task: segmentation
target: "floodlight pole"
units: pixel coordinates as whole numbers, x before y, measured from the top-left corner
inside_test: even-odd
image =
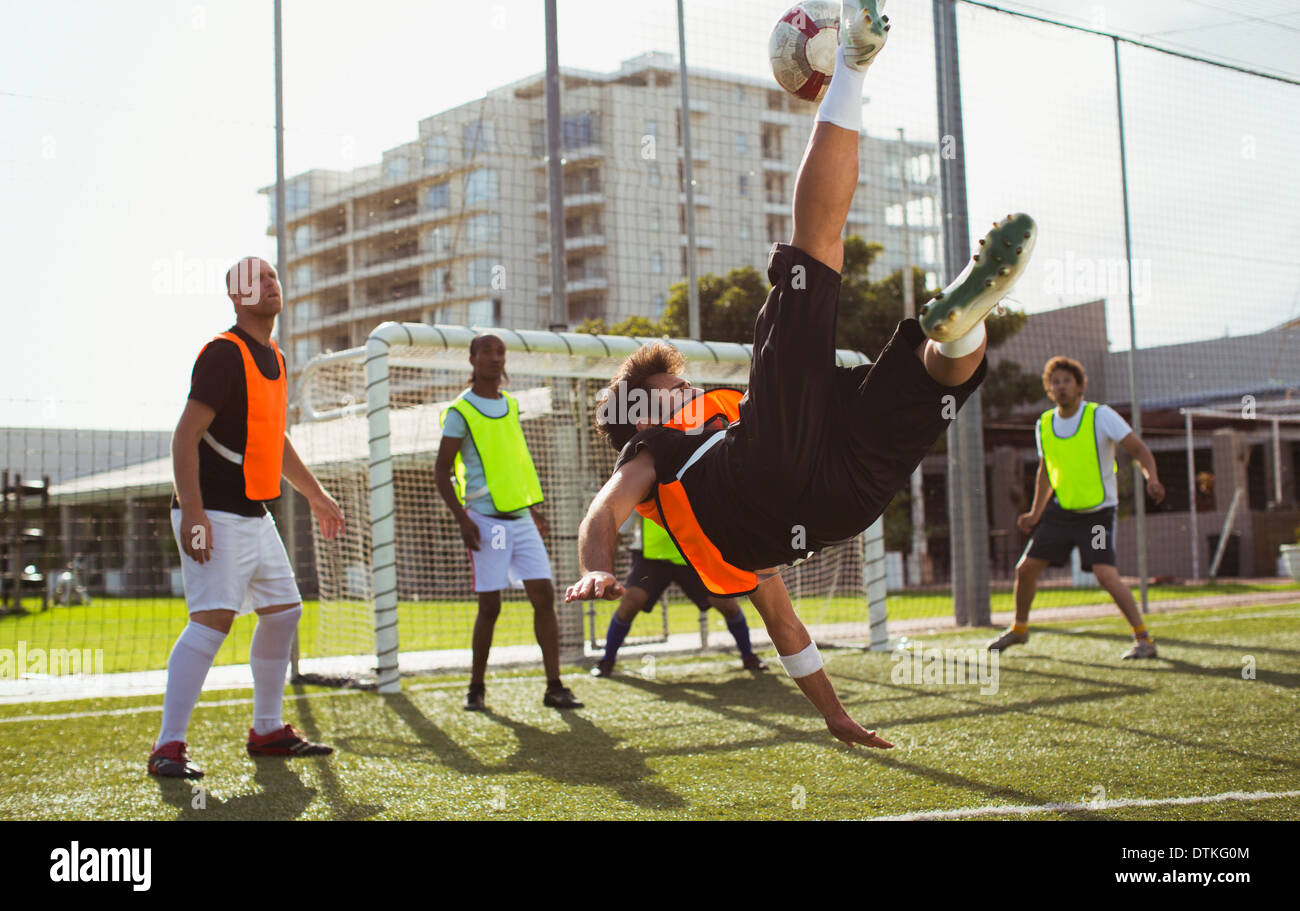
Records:
[[[1112,38],[1115,70],[1117,112],[1125,240],[1128,308],[1130,339],[1128,366],[1133,432],[1140,438],[1142,434],[1141,406],[1136,374],[1136,352],[1137,348],[1133,291],[1133,265],[1126,153],[1119,46],[1119,38]],[[1147,559],[1145,485],[1140,463],[1134,459],[1132,469],[1134,482],[1135,528],[1137,551],[1138,574],[1140,578],[1141,613],[1148,613],[1148,568]]]
[[[981,395],[976,388],[947,430],[948,492],[954,613],[958,625],[990,625],[989,549],[984,470]],[[949,280],[959,274],[970,256],[955,5],[957,0],[933,0],[938,122],[941,145],[940,166],[944,230],[944,267]]]
[[[287,236],[284,140],[282,43],[282,0],[274,0],[274,51],[276,166],[276,236],[277,240],[276,269],[281,285],[282,310],[278,320],[279,345],[286,363],[287,401],[293,402],[293,385],[288,368],[292,365],[291,344],[292,317],[284,291],[287,281]],[[283,495],[280,510],[283,526],[281,533],[286,551],[296,576],[297,557],[295,492],[291,486]],[[296,679],[299,675],[299,647],[296,629],[291,654],[291,675]]]
[[[928,558],[925,525],[925,509],[923,489],[923,467],[919,464],[910,478],[909,489],[911,523],[912,527],[911,554],[912,558],[907,583],[918,587],[931,581],[925,569]],[[907,155],[905,131],[902,126],[897,129],[899,140],[899,168],[902,205],[902,233],[903,263],[901,275],[901,285],[905,319],[915,318],[915,301],[908,206],[910,198],[907,182]]]
[[[697,340],[702,338],[701,331],[696,258],[696,246],[692,150],[684,14],[683,0],[677,0],[678,37],[679,41],[679,68],[681,88],[681,115],[683,174],[686,214],[687,248],[688,332],[690,338]]]
[[[545,87],[547,138],[547,162],[551,266],[551,299],[550,330],[563,331],[568,329],[569,316],[567,307],[564,199],[563,155],[560,96],[561,78],[558,62],[558,37],[556,0],[546,0],[544,13],[545,21],[546,63]]]

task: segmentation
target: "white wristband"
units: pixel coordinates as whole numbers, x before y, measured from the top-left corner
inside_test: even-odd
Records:
[[[796,679],[808,676],[818,671],[824,666],[815,642],[813,642],[797,654],[789,656],[779,656],[780,660],[789,676]]]

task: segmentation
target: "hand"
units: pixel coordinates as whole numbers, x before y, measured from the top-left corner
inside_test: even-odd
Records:
[[[878,736],[875,731],[865,729],[846,714],[832,719],[827,719],[826,724],[831,733],[838,739],[852,747],[859,744],[875,748],[886,749],[893,748],[893,744]]]
[[[544,538],[549,535],[549,524],[544,515],[539,511],[535,509],[530,509],[531,515],[540,535]]]
[[[578,600],[590,600],[602,598],[606,600],[618,600],[624,593],[624,588],[611,573],[594,571],[587,573],[576,583],[568,588],[565,595],[565,602],[569,603]]]
[[[1035,516],[1031,511],[1020,515],[1017,519],[1017,526],[1021,532],[1027,535],[1031,534],[1038,523],[1039,517]]]
[[[469,549],[476,552],[480,550],[480,544],[481,540],[480,531],[476,523],[467,514],[463,513],[458,518],[458,522],[462,539]]]
[[[343,531],[345,524],[344,515],[337,503],[323,488],[319,493],[309,499],[309,506],[314,516],[318,520],[322,536],[327,540],[331,540]]]
[[[202,565],[211,559],[212,543],[212,528],[206,513],[202,508],[181,511],[179,541],[182,552]]]
[[[1157,478],[1148,478],[1146,488],[1148,495],[1157,503],[1162,502],[1165,496],[1165,488]]]

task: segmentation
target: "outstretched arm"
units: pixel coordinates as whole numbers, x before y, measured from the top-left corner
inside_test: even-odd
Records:
[[[566,591],[565,602],[595,598],[618,599],[624,591],[613,574],[615,548],[619,529],[638,503],[646,499],[656,480],[653,459],[648,451],[643,451],[616,471],[593,500],[579,530],[580,560],[584,576]]]
[[[765,580],[749,597],[763,621],[771,640],[784,664],[788,658],[798,655],[813,646],[811,638],[804,625],[795,612],[781,576],[777,574]],[[850,745],[860,744],[880,748],[890,748],[894,745],[864,728],[851,718],[840,702],[824,669],[819,666],[810,673],[794,677],[796,684],[822,715],[831,733],[838,739]]]

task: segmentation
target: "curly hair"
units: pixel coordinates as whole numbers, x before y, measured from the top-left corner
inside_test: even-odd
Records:
[[[1082,364],[1077,360],[1064,356],[1057,356],[1048,360],[1043,370],[1042,379],[1044,390],[1050,391],[1050,380],[1053,373],[1058,370],[1064,370],[1072,374],[1080,386],[1084,385],[1086,381],[1086,374]]]
[[[620,451],[636,433],[635,421],[629,421],[634,395],[644,395],[647,390],[645,384],[650,377],[663,373],[681,375],[685,368],[685,359],[676,348],[666,343],[657,342],[640,348],[627,357],[600,396],[596,407],[595,426],[598,433],[605,438],[616,451]]]

